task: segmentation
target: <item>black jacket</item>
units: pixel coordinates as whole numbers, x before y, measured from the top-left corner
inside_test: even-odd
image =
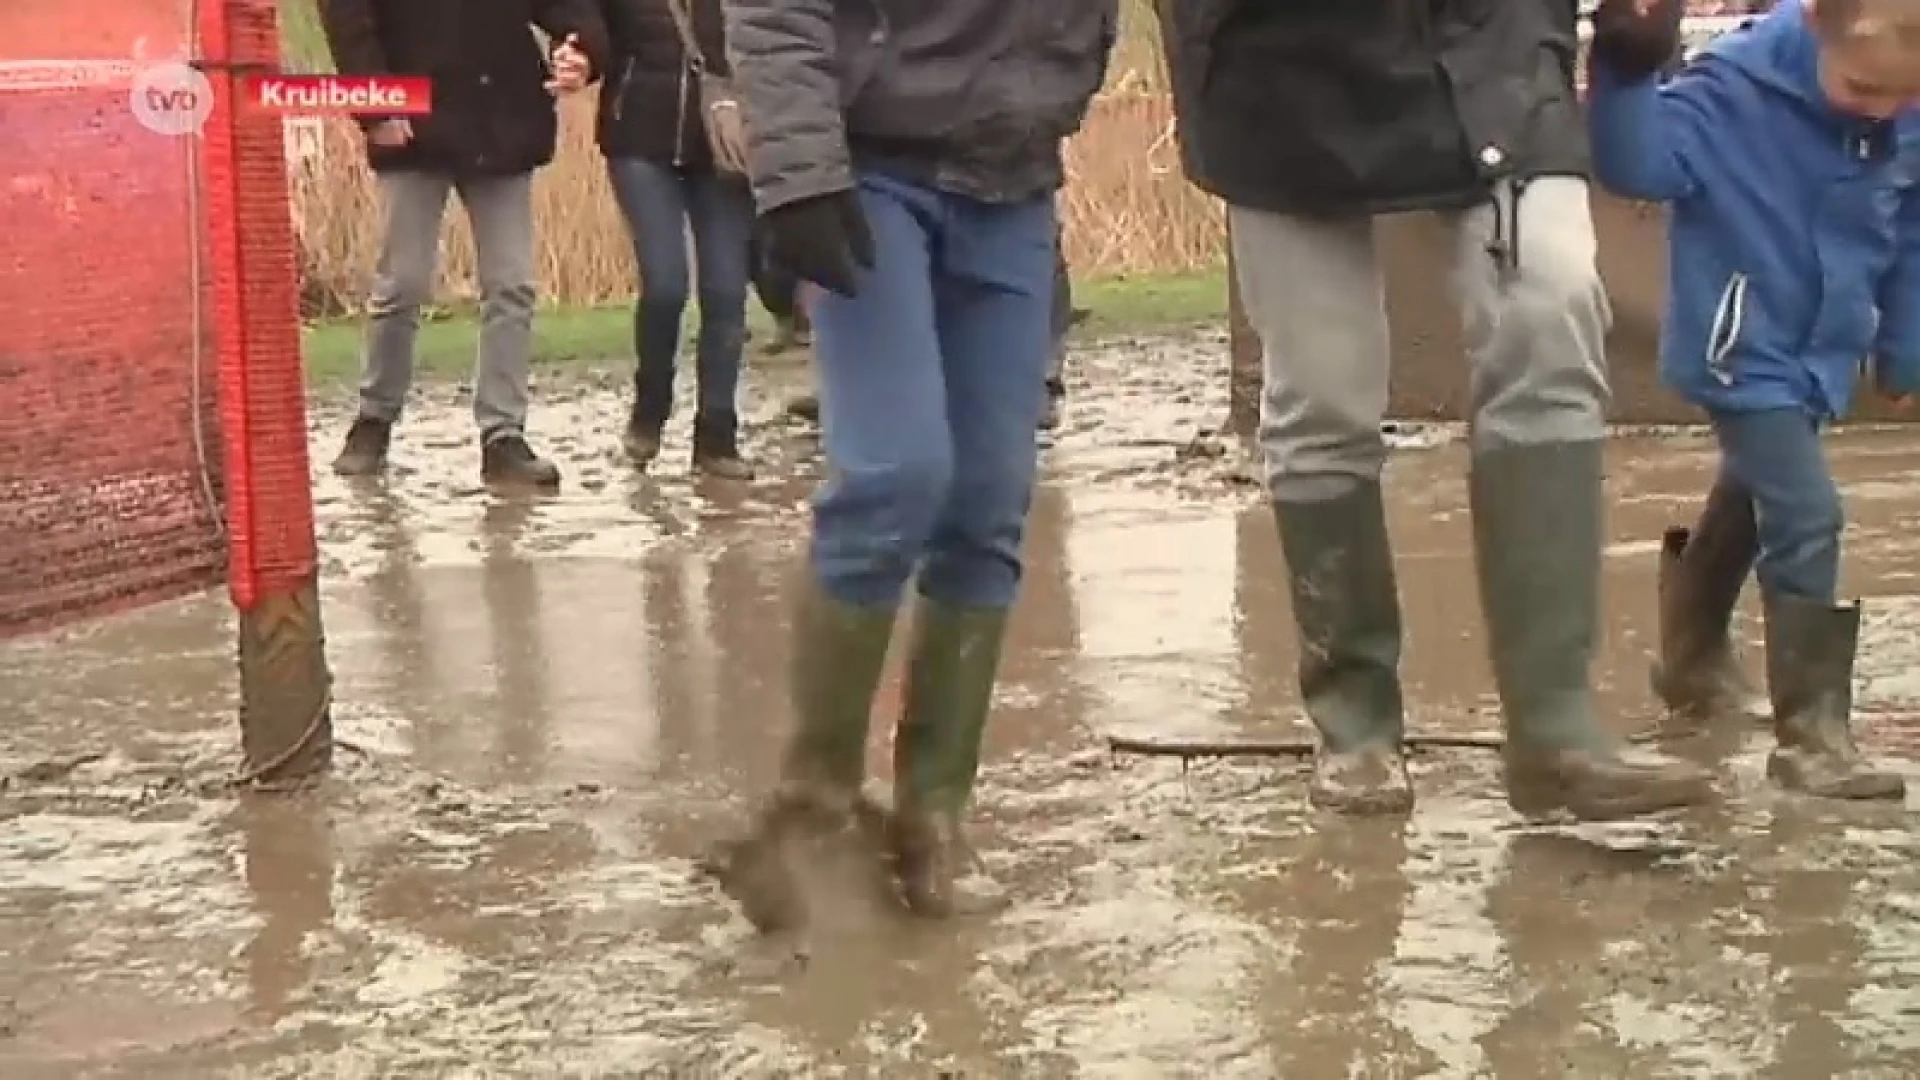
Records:
[[[321,18],[337,70],[345,75],[387,74],[430,78],[434,104],[430,115],[410,118],[415,137],[404,147],[368,146],[369,162],[377,170],[418,170],[463,175],[508,175],[532,171],[551,162],[555,151],[557,124],[553,98],[543,86],[549,77],[548,58],[531,30],[537,24],[557,42],[572,34],[593,65],[593,77],[604,71],[607,54],[606,32],[592,0],[321,0]]]
[[[601,87],[596,133],[599,146],[608,157],[639,157],[661,164],[702,171],[712,168],[712,156],[706,136],[698,83],[689,64],[670,9],[671,0],[597,0],[608,29],[612,48],[606,78]],[[690,0],[693,22],[703,61],[709,71],[723,76],[728,72],[721,0]]]
[[[756,198],[762,211],[853,187],[856,164],[893,172],[941,190],[989,202],[1014,203],[1053,192],[1062,182],[1061,144],[1079,128],[1104,77],[1117,30],[1117,0],[727,0],[728,27],[747,129]]]
[[[1575,86],[1577,0],[1159,0],[1158,7],[1173,85],[1183,163],[1195,185],[1240,207],[1288,213],[1336,215],[1463,207],[1483,201],[1495,180],[1553,174],[1586,175],[1588,154]]]

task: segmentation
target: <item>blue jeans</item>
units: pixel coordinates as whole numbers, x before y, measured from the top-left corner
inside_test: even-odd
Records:
[[[1721,471],[1751,494],[1756,512],[1760,552],[1754,569],[1763,591],[1826,604],[1836,603],[1840,563],[1840,541],[1844,520],[1839,491],[1827,464],[1818,419],[1799,409],[1777,409],[1752,412],[1719,412],[1710,418],[1722,453]]]
[[[1021,546],[1036,473],[1036,431],[1045,405],[1055,250],[1053,201],[1047,196],[1015,204],[988,204],[868,172],[860,177],[859,196],[875,237],[876,261],[851,299],[816,290],[812,303],[827,481],[815,500],[812,566],[822,589],[844,604],[872,608],[898,605],[917,569],[920,594],[948,606],[996,609],[1012,606],[1021,575]]]
[[[754,211],[749,189],[709,172],[684,172],[640,158],[610,158],[607,163],[615,198],[631,232],[641,280],[635,320],[636,381],[635,422],[658,431],[671,415],[682,318],[689,297],[686,231],[690,224],[698,273],[698,299],[701,318],[696,349],[698,404],[695,426],[696,443],[731,445],[737,433],[736,401],[746,334],[745,317]]]

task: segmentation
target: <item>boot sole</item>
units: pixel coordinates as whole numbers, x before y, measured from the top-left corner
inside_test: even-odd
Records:
[[[1767,776],[1782,789],[1801,795],[1832,800],[1870,802],[1904,800],[1908,784],[1902,776],[1876,771],[1846,776],[1836,783],[1822,784],[1809,782],[1803,770],[1776,752],[1768,757]]]
[[[1556,778],[1515,777],[1510,773],[1507,782],[1508,804],[1520,817],[1540,820],[1563,812],[1585,822],[1609,822],[1630,820],[1708,804],[1714,800],[1715,793],[1711,780],[1705,776],[1643,785],[1627,792],[1611,796],[1567,786]]]
[[[370,464],[358,462],[344,462],[337,460],[333,463],[331,469],[336,476],[344,478],[369,478],[381,475],[386,471],[388,462],[383,458]]]

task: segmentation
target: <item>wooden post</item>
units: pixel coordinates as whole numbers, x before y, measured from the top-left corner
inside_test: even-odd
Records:
[[[247,787],[289,787],[327,770],[332,758],[331,677],[325,654],[317,582],[318,565],[306,432],[305,389],[298,326],[298,286],[280,117],[240,105],[245,88],[236,71],[274,71],[280,61],[275,0],[212,0],[201,5],[198,32],[215,101],[201,141],[198,165],[212,293],[209,309],[218,358],[218,402],[225,471],[230,593],[239,613],[240,720]]]

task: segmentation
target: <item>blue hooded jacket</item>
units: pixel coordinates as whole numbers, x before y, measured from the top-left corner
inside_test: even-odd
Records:
[[[1877,124],[1835,111],[1819,85],[1818,44],[1800,0],[1789,0],[1749,27],[1718,39],[1669,82],[1625,82],[1598,63],[1592,73],[1588,118],[1597,177],[1623,197],[1669,203],[1669,298],[1660,348],[1663,380],[1688,400],[1713,412],[1802,407],[1826,419],[1845,414],[1864,366],[1874,364],[1878,385],[1892,393],[1920,391],[1920,110]]]

